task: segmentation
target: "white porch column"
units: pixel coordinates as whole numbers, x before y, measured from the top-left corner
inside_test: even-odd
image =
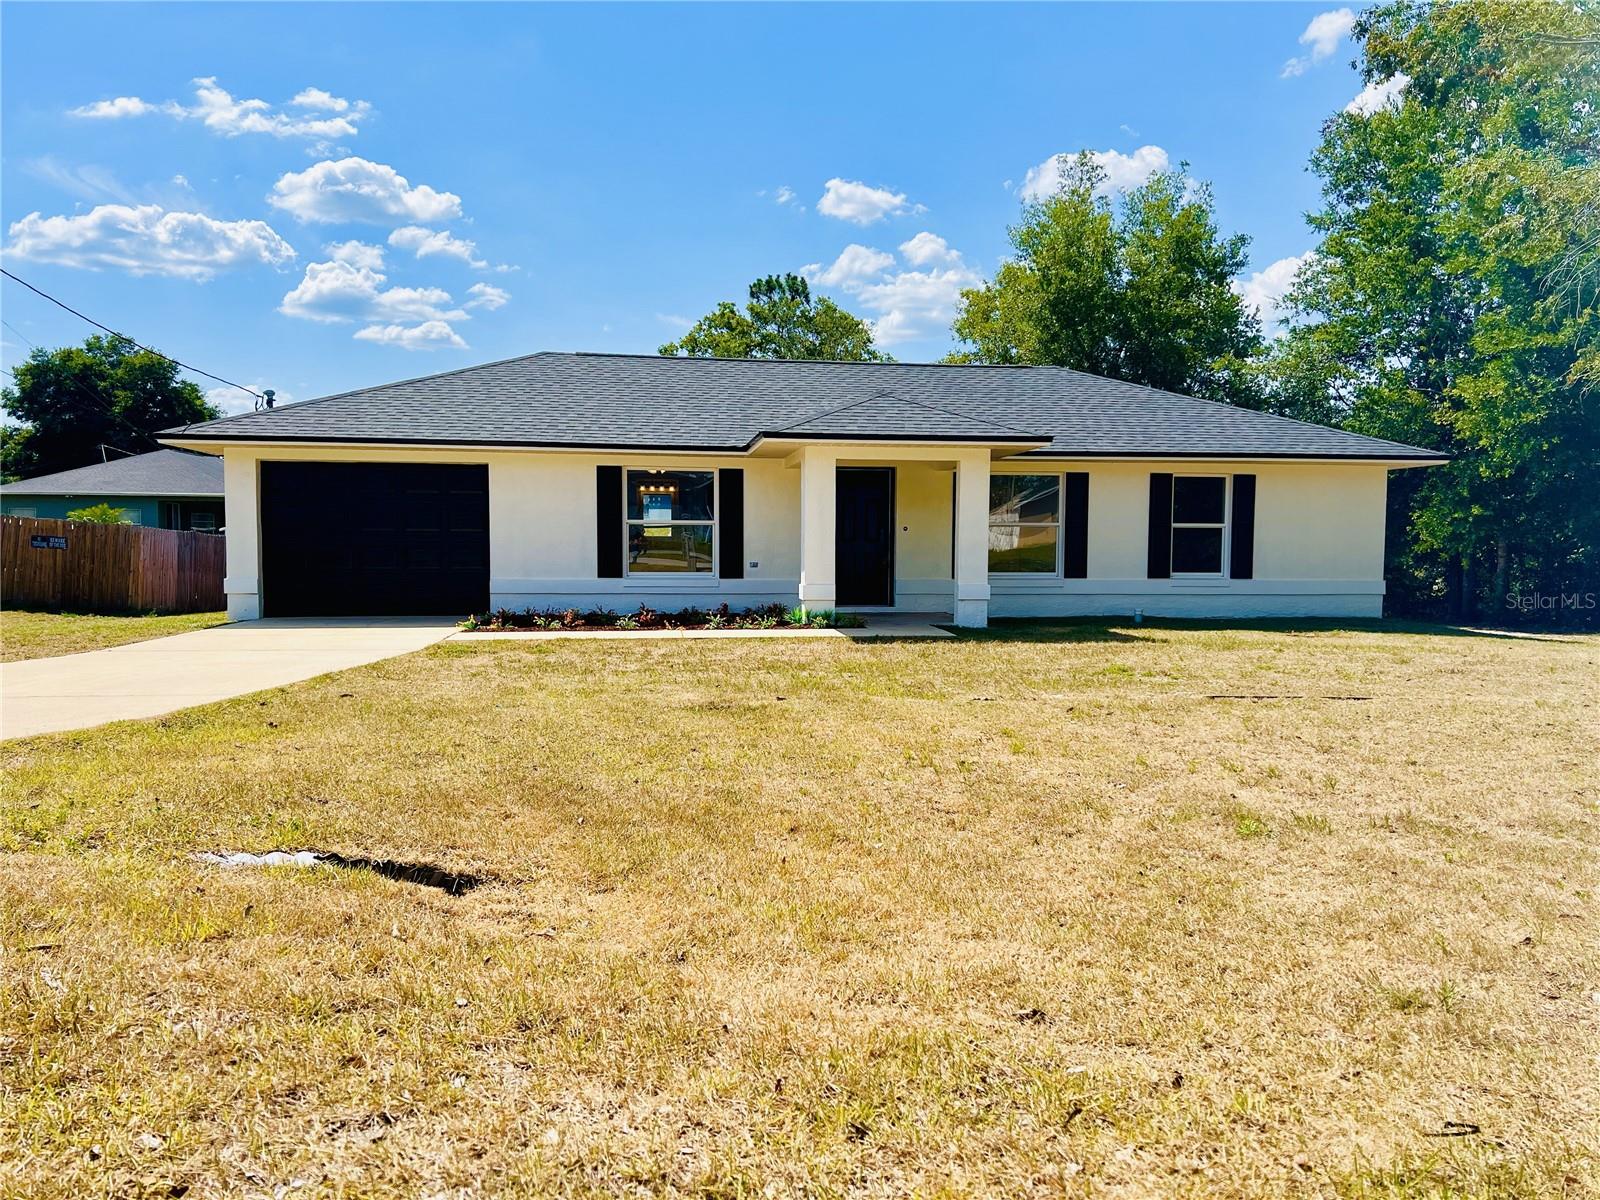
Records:
[[[229,620],[257,620],[261,615],[259,572],[258,464],[254,452],[247,450],[227,450],[223,456],[226,553],[226,575],[223,583]]]
[[[988,531],[990,456],[987,450],[961,450],[957,457],[955,500],[956,513],[955,532],[954,625],[968,627],[983,627],[987,626],[990,591],[988,576]]]
[[[801,567],[798,597],[801,605],[809,610],[830,609],[836,607],[836,523],[837,451],[829,446],[809,445],[799,451],[801,495]]]

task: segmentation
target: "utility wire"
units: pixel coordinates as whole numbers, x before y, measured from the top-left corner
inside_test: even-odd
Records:
[[[8,270],[0,267],[0,274],[10,279],[73,315],[110,334],[183,369],[238,389],[252,395],[256,400],[264,402],[265,397],[253,389],[192,366],[161,352],[156,351],[97,321],[24,280]]]
[[[29,339],[7,321],[0,320],[0,325],[9,330],[24,342],[32,349],[37,349],[36,344]]]

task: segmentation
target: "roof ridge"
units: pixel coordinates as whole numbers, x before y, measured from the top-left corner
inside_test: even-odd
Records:
[[[862,367],[933,367],[957,369],[970,368],[1036,370],[1054,370],[1065,369],[1046,364],[994,363],[958,363],[891,360],[886,361],[747,357],[710,355],[665,355],[630,352],[582,351],[555,351],[550,353],[581,357],[616,358],[688,362],[725,362],[755,364],[811,364]]]
[[[1039,437],[1035,432],[1001,422],[985,416],[980,416],[905,396],[892,389],[885,388],[868,396],[812,414],[786,425],[777,427],[771,432],[778,433],[787,432],[878,400],[888,399],[942,415],[952,417],[1027,437]]]
[[[363,387],[349,389],[339,392],[273,407],[269,409],[258,409],[157,431],[157,435],[178,435],[197,425],[219,425],[258,416],[263,412],[278,412],[299,409],[346,397],[505,365],[516,362],[557,355],[562,352],[538,351],[528,354],[511,356],[506,358]]]

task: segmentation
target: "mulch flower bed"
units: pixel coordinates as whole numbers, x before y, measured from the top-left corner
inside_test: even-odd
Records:
[[[500,609],[470,616],[458,626],[465,632],[543,631],[558,632],[581,632],[599,630],[745,629],[764,630],[792,628],[860,628],[867,622],[855,614],[841,614],[831,610],[810,610],[773,604],[735,612],[725,603],[709,610],[690,608],[664,613],[642,604],[636,612],[621,614],[608,609],[581,611],[577,609]]]

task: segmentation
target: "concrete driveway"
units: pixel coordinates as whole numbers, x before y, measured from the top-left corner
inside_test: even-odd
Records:
[[[281,618],[243,622],[80,654],[0,664],[0,739],[86,728],[113,721],[149,717],[281,685],[419,650],[455,633],[454,621],[446,618]]]

